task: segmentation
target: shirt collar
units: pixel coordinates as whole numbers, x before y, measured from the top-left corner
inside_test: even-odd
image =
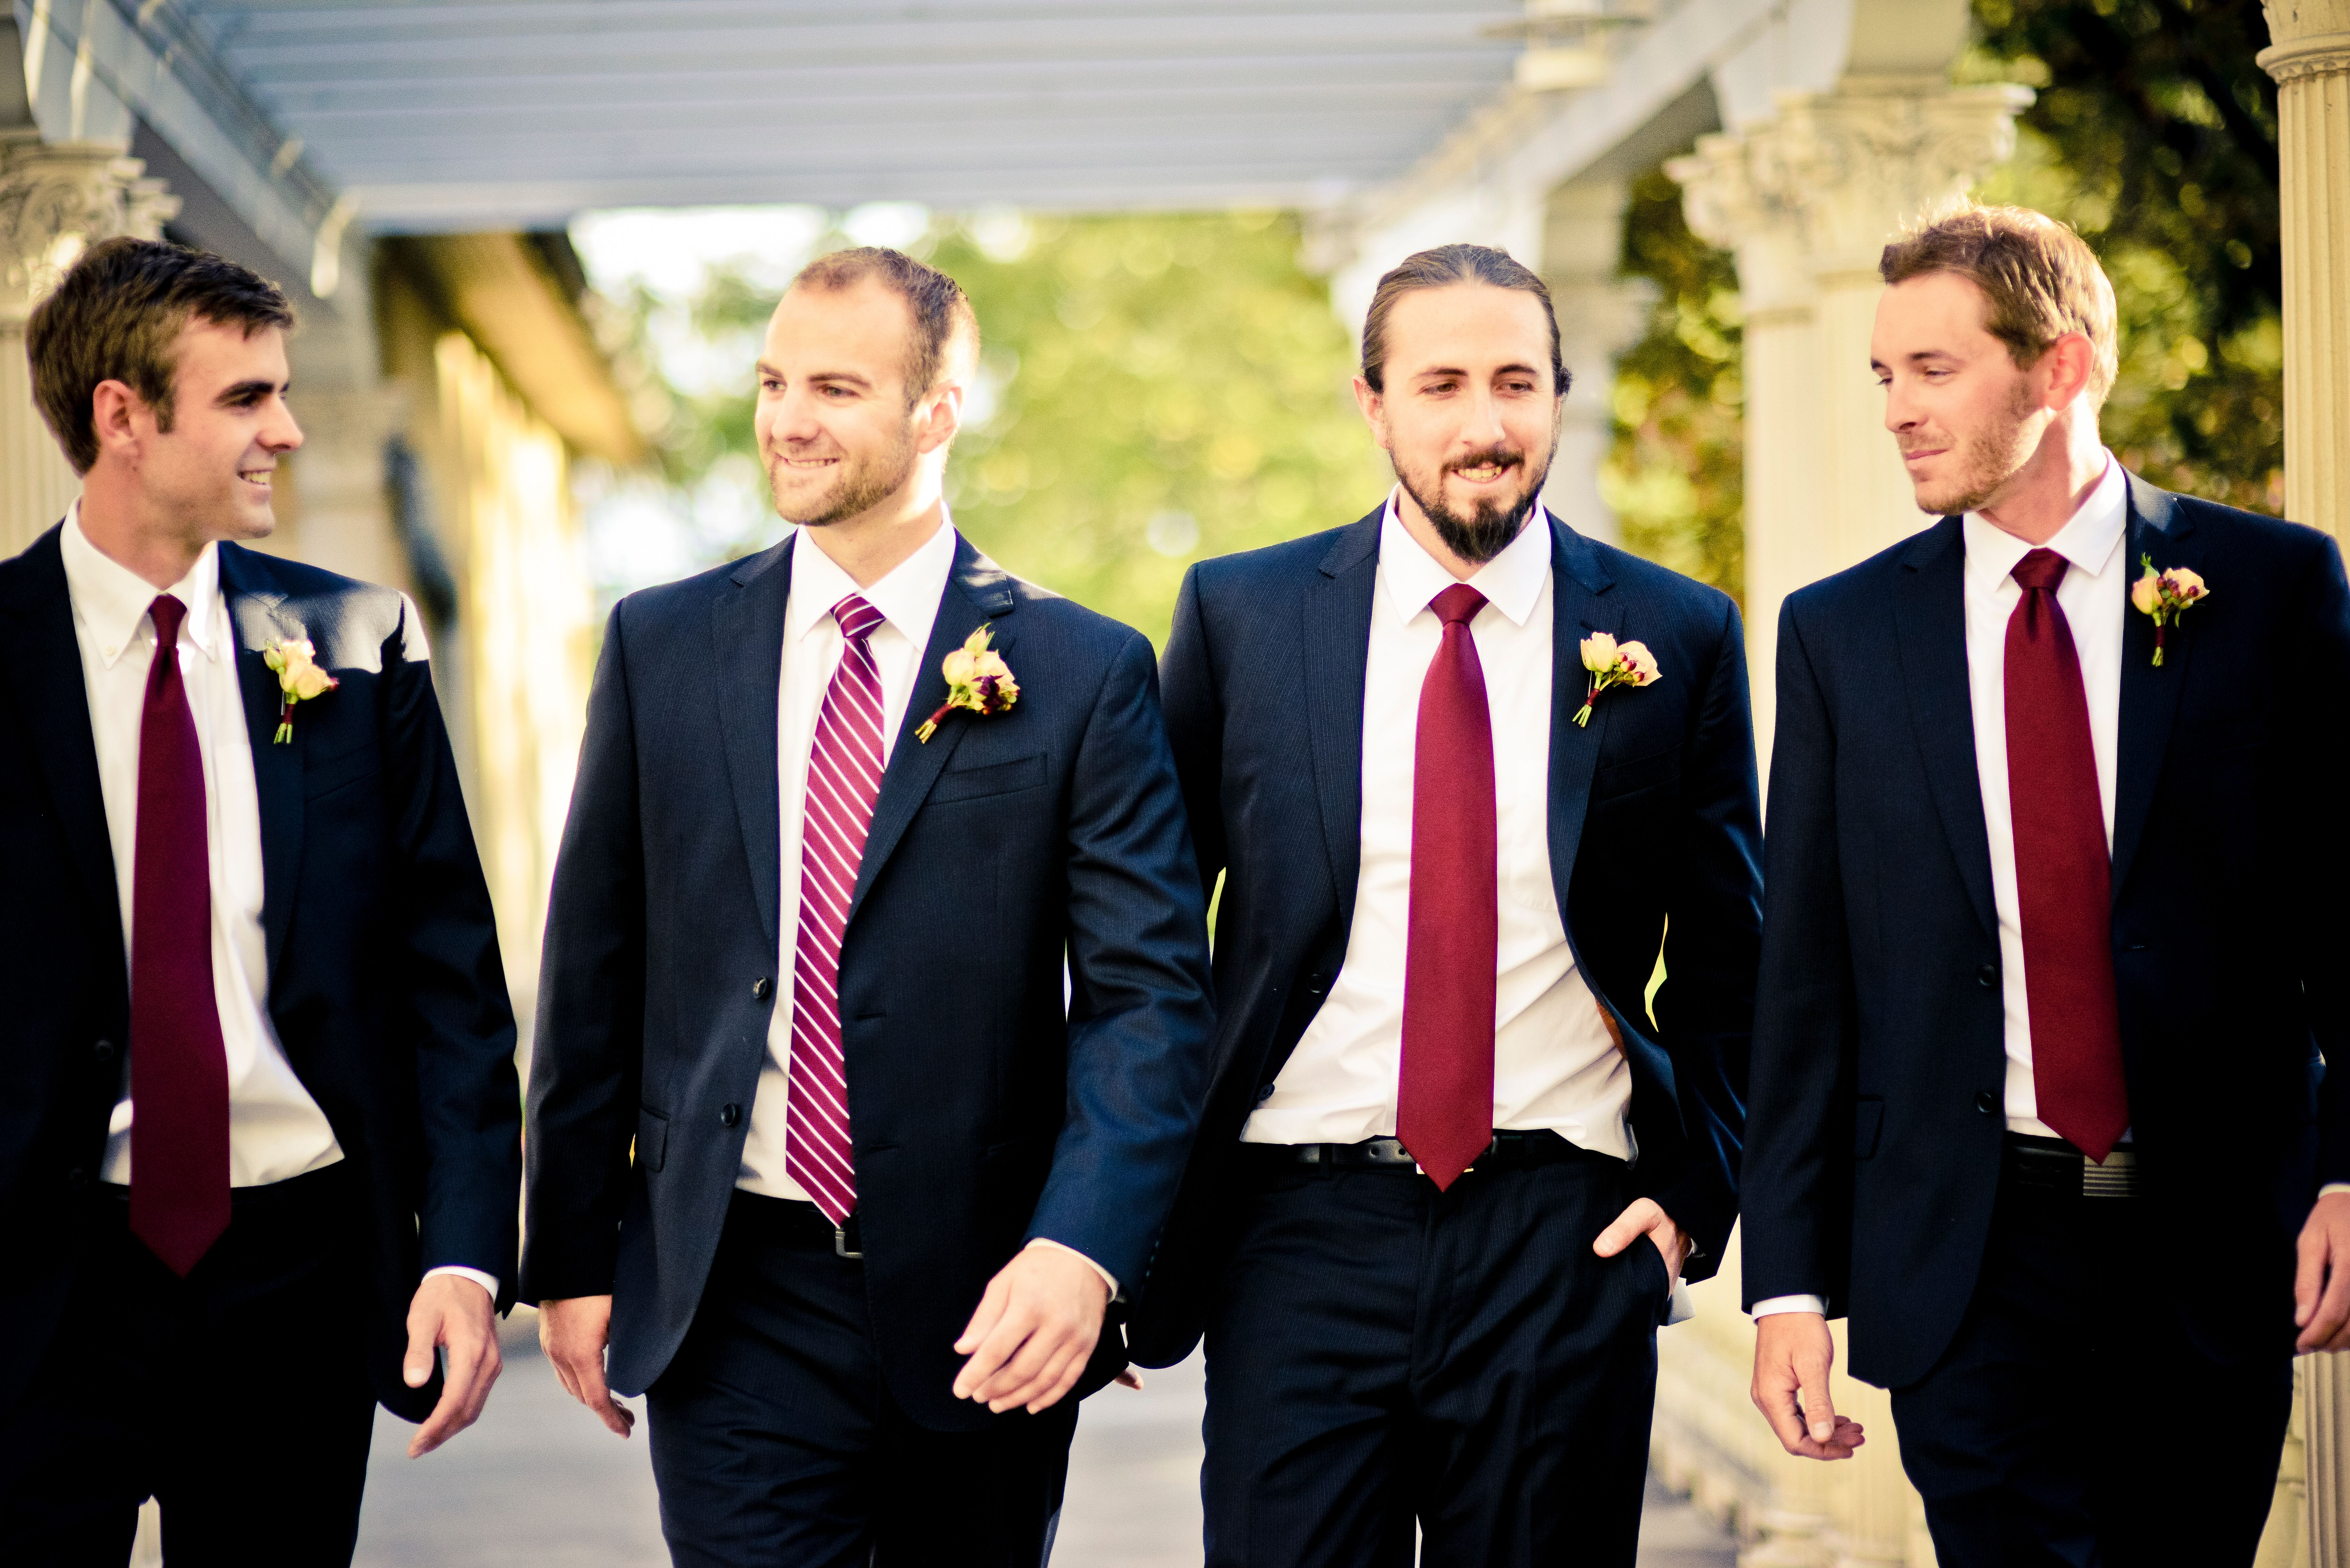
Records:
[[[1538,504],[1514,539],[1466,581],[1514,625],[1523,627],[1535,609],[1550,570],[1551,541],[1546,512]],[[1406,530],[1397,512],[1400,485],[1390,491],[1381,526],[1380,550],[1381,576],[1392,604],[1407,621],[1428,608],[1436,596],[1459,581]]]
[[[931,538],[876,583],[862,587],[803,532],[793,554],[791,587],[786,605],[786,640],[795,643],[830,618],[833,608],[847,596],[859,596],[919,648],[925,645],[953,565],[958,535],[942,501],[940,525]]]
[[[60,547],[72,607],[94,638],[105,667],[110,669],[136,642],[158,592],[150,583],[100,551],[80,528],[78,496],[68,508],[60,535]],[[220,657],[214,609],[219,601],[218,545],[208,542],[185,576],[166,591],[187,607],[182,636],[208,659]]]
[[[2126,486],[2123,470],[2108,452],[2102,477],[2088,497],[2045,546],[2062,556],[2070,565],[2095,577],[2110,567],[2122,544],[2126,524]],[[1967,575],[1977,592],[1996,591],[2033,546],[1970,511],[1962,516]]]

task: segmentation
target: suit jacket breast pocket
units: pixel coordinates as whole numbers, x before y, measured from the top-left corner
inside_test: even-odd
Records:
[[[377,774],[381,769],[381,753],[371,741],[324,759],[306,759],[303,770],[303,789],[306,798],[316,800]]]
[[[1669,788],[1678,783],[1681,746],[1678,742],[1645,755],[1603,764],[1595,773],[1592,794],[1595,801],[1612,800],[1655,789]]]
[[[926,799],[931,805],[996,796],[1041,786],[1045,781],[1045,756],[1040,753],[1011,761],[960,769],[950,767],[942,771]]]

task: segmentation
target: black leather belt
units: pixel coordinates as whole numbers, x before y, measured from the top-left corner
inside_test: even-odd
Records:
[[[1243,1144],[1245,1157],[1282,1168],[1310,1168],[1326,1170],[1382,1170],[1416,1173],[1419,1163],[1397,1137],[1378,1137],[1353,1144]],[[1522,1130],[1499,1129],[1484,1150],[1468,1168],[1522,1168],[1577,1161],[1599,1161],[1620,1166],[1622,1162],[1579,1147],[1549,1129]]]
[[[734,1207],[788,1240],[805,1242],[829,1242],[836,1256],[853,1261],[862,1259],[859,1216],[853,1211],[839,1227],[833,1224],[813,1202],[778,1199],[736,1188],[732,1195]]]
[[[2002,1175],[2004,1183],[2016,1192],[2055,1198],[2112,1199],[2138,1197],[2140,1188],[2136,1151],[2126,1147],[2111,1150],[2103,1165],[2090,1161],[2079,1149],[2064,1140],[2010,1133],[2005,1136]]]

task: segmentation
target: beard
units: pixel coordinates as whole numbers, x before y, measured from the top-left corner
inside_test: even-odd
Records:
[[[2010,402],[1983,426],[1957,442],[1960,458],[1959,472],[1936,491],[1920,484],[1915,487],[1915,499],[1921,512],[1941,516],[1979,511],[1993,501],[2030,460],[2040,438],[2025,430],[2034,408],[2030,387],[2019,378]],[[1918,444],[1930,448],[1931,441]]]
[[[779,515],[804,527],[821,527],[863,514],[907,484],[918,462],[915,436],[910,427],[888,448],[861,459],[845,453],[828,487],[811,501],[786,502],[780,452],[769,467],[771,499]],[[790,505],[805,514],[794,518],[786,509]]]
[[[1494,558],[1514,540],[1539,502],[1555,448],[1543,452],[1539,462],[1530,462],[1527,453],[1499,445],[1447,462],[1431,473],[1409,472],[1391,452],[1391,462],[1399,483],[1430,522],[1445,546],[1461,560],[1480,566]],[[1490,465],[1521,472],[1521,484],[1508,496],[1481,499],[1466,517],[1451,508],[1443,499],[1443,476],[1467,467]]]

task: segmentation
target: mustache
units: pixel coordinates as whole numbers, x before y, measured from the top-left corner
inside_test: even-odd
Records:
[[[1442,472],[1451,473],[1471,467],[1492,466],[1505,469],[1524,466],[1525,454],[1521,451],[1502,444],[1448,462]]]

